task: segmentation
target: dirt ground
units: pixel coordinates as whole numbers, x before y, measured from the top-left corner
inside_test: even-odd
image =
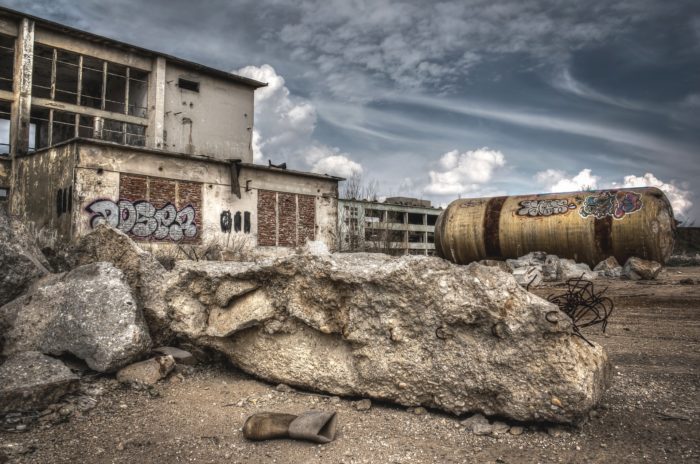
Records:
[[[614,367],[614,379],[599,408],[577,428],[525,424],[522,435],[478,436],[466,431],[459,418],[432,411],[420,414],[396,405],[374,403],[369,411],[356,411],[351,400],[298,392],[285,392],[225,365],[201,366],[171,377],[149,390],[135,390],[120,386],[109,376],[85,378],[82,393],[40,416],[6,418],[0,433],[0,462],[39,463],[169,463],[190,462],[213,463],[420,463],[494,462],[503,463],[540,462],[700,462],[700,369],[700,268],[667,268],[658,281],[642,282],[599,280],[596,285],[607,286],[616,306],[605,336],[595,327],[584,332],[588,338],[607,347]],[[271,411],[297,413],[310,409],[337,410],[340,428],[335,442],[323,445],[285,440],[246,442],[240,430],[245,418],[254,412]],[[562,288],[552,285],[534,290],[540,296],[562,292]],[[682,285],[679,280],[691,278],[696,285]]]

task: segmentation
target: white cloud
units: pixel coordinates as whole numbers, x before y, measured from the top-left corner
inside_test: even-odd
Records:
[[[445,153],[438,162],[440,170],[430,170],[429,175],[430,182],[425,189],[425,193],[439,195],[452,195],[473,194],[479,191],[482,185],[490,181],[496,169],[505,165],[505,158],[502,152],[485,147],[460,153],[456,150]]]
[[[545,171],[538,172],[535,176],[536,182],[552,192],[568,192],[582,190],[594,189],[598,188],[598,183],[601,177],[593,175],[591,169],[582,169],[579,173],[572,177],[567,177],[566,172],[560,170],[548,169]]]
[[[348,154],[340,153],[338,149],[329,147],[315,140],[313,136],[317,120],[316,108],[308,100],[292,96],[285,84],[284,78],[278,74],[272,66],[265,64],[259,67],[249,65],[234,72],[237,74],[269,84],[255,91],[255,117],[252,144],[254,161],[259,162],[269,159],[276,163],[286,161],[292,164],[291,168],[302,169],[309,169],[314,172],[323,173],[345,177],[362,171],[361,164],[351,160]]]
[[[694,203],[691,201],[692,193],[688,190],[683,189],[672,183],[664,183],[651,173],[647,173],[642,176],[629,175],[624,177],[622,187],[626,188],[635,187],[646,187],[644,186],[656,187],[663,191],[668,198],[672,206],[674,213],[677,217],[684,217]]]
[[[677,217],[684,217],[693,205],[692,198],[692,192],[684,188],[678,186],[673,182],[667,183],[660,180],[652,173],[647,173],[642,176],[626,175],[621,182],[600,183],[600,177],[592,174],[592,169],[584,169],[574,176],[569,178],[566,172],[559,170],[549,169],[537,173],[534,177],[537,184],[552,192],[567,192],[587,189],[610,188],[656,187],[663,191],[669,200]]]

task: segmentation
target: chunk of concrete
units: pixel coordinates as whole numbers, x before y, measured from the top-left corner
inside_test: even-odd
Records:
[[[492,267],[496,267],[507,273],[512,273],[512,269],[505,261],[488,259],[484,259],[477,262],[482,265]]]
[[[35,351],[27,351],[11,355],[4,364],[0,365],[0,412],[4,413],[12,411],[31,411],[44,409],[49,405],[56,402],[65,395],[75,390],[78,384],[78,377],[59,360]]]
[[[247,293],[235,300],[227,308],[216,307],[211,310],[209,314],[207,333],[209,335],[219,337],[226,337],[237,332],[262,323],[274,317],[276,313],[274,308],[269,298],[263,289],[259,289],[254,291]]]
[[[596,265],[593,270],[595,272],[602,277],[619,278],[622,274],[622,267],[614,256],[611,256]]]
[[[25,292],[34,281],[49,273],[49,264],[39,249],[23,223],[7,215],[4,209],[0,207],[0,270],[0,306],[4,305]]]
[[[167,278],[163,294],[167,296],[171,326],[178,336],[204,347],[216,349],[242,369],[265,380],[333,394],[389,401],[406,406],[435,408],[455,414],[478,412],[525,421],[572,422],[585,415],[601,398],[610,372],[606,353],[600,345],[591,346],[574,334],[569,318],[548,319],[547,315],[560,309],[520,287],[513,276],[494,268],[478,265],[458,266],[438,258],[411,256],[396,258],[379,254],[354,253],[322,256],[302,254],[255,263],[179,262]],[[242,330],[215,337],[209,329],[209,314],[218,307],[214,297],[218,284],[225,281],[257,282],[270,300],[274,316]],[[551,408],[551,395],[560,399],[563,407]]]
[[[58,355],[69,353],[85,361],[91,369],[101,372],[114,371],[149,352],[151,341],[147,327],[121,271],[108,263],[95,263],[79,267],[67,273],[50,275],[35,284],[29,293],[0,308],[0,335],[3,341],[2,354],[6,356],[23,351],[39,351],[47,354]]]
[[[645,260],[634,257],[628,259],[623,268],[622,275],[626,278],[632,280],[652,280],[656,278],[662,269],[663,267],[660,263],[653,261]]]
[[[541,269],[535,266],[528,266],[526,267],[519,267],[513,270],[512,274],[515,279],[521,286],[526,287],[537,287],[542,283],[543,279],[542,273]]]
[[[597,273],[593,272],[587,264],[583,263],[577,263],[573,260],[569,259],[559,259],[558,281],[566,281],[570,279],[576,279],[581,278],[587,280],[593,280],[597,278]]]
[[[148,385],[154,385],[160,380],[165,378],[174,368],[176,364],[174,358],[170,355],[162,355],[143,361],[132,364],[119,370],[116,377],[119,382],[128,384],[133,383]]]

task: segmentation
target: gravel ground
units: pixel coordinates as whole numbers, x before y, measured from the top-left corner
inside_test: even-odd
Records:
[[[179,373],[149,389],[125,388],[108,376],[84,376],[80,393],[36,415],[9,416],[0,420],[0,462],[37,463],[166,463],[189,462],[214,463],[375,463],[491,462],[506,463],[535,462],[700,462],[699,396],[700,381],[700,268],[667,268],[658,281],[640,283],[625,281],[599,280],[596,285],[607,286],[616,306],[605,336],[595,327],[584,332],[588,338],[606,346],[615,367],[613,381],[600,406],[579,427],[568,427],[509,423],[511,431],[496,435],[475,435],[459,422],[465,419],[431,411],[407,409],[389,404],[375,404],[363,412],[353,400],[288,390],[257,381],[230,366],[218,365],[178,368]],[[246,442],[240,430],[245,418],[254,412],[271,411],[298,413],[310,409],[337,410],[340,430],[334,442],[324,445],[284,440]],[[559,285],[549,285],[532,291],[542,296],[563,291]],[[690,278],[694,285],[679,283]]]

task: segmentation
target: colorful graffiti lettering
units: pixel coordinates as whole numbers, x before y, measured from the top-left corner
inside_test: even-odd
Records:
[[[102,223],[106,223],[122,231],[140,238],[152,238],[158,240],[169,239],[175,241],[195,237],[197,233],[197,228],[195,220],[196,212],[192,206],[187,206],[177,211],[174,205],[168,203],[161,208],[154,207],[150,202],[143,200],[132,202],[128,200],[121,200],[117,202],[109,200],[96,200],[86,207],[86,211],[91,214],[90,225],[93,228]]]
[[[516,212],[520,216],[529,216],[533,217],[542,216],[548,216],[567,213],[568,211],[576,208],[576,204],[570,203],[568,199],[554,199],[550,200],[525,200],[520,202],[520,209]]]
[[[629,191],[605,191],[597,194],[587,196],[584,200],[580,210],[580,215],[585,218],[589,216],[593,216],[598,219],[610,216],[616,219],[621,219],[626,215],[641,210],[642,206],[641,194]]]

